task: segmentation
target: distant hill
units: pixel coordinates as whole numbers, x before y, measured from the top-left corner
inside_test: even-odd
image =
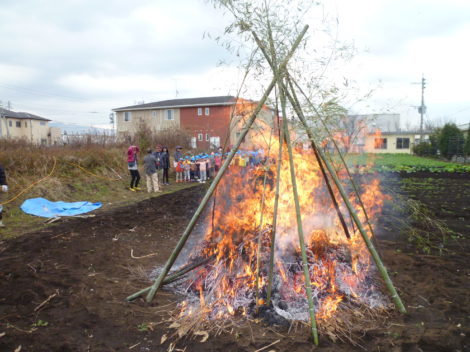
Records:
[[[91,126],[86,126],[75,124],[68,124],[56,121],[50,121],[49,126],[53,127],[57,127],[61,129],[62,133],[71,134],[103,134],[105,133],[109,135],[114,133],[113,129]]]

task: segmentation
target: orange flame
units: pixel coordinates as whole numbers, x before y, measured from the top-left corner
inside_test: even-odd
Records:
[[[259,283],[260,300],[256,303],[261,305],[265,303],[276,185],[276,167],[275,163],[279,140],[272,138],[272,145],[264,149],[265,165],[252,168],[234,163],[218,186],[214,209],[204,218],[205,232],[196,254],[205,257],[215,257],[208,270],[201,270],[192,273],[190,290],[198,292],[201,306],[210,306],[212,310],[211,317],[216,318],[249,314],[249,302],[255,302],[255,296],[257,269],[258,237],[261,235]],[[350,299],[360,299],[371,289],[365,279],[370,273],[370,256],[357,227],[349,225],[351,240],[346,237],[327,191],[314,154],[310,151],[295,149],[293,155],[297,181],[297,185],[308,256],[310,279],[317,307],[317,319],[327,319],[332,316],[346,295]],[[287,305],[295,301],[305,302],[305,282],[300,255],[295,209],[287,153],[285,153],[281,164],[279,203],[277,217],[274,287],[273,296],[275,305],[282,301]],[[376,179],[363,186],[361,197],[371,221],[380,214],[385,196],[380,192],[380,181]],[[349,198],[362,222],[366,220],[354,194]],[[254,155],[243,151],[240,156],[255,159],[264,154]],[[351,222],[345,206],[341,205],[341,210],[347,221]],[[264,208],[262,208],[263,186],[265,174],[267,179],[264,195]],[[341,204],[341,198],[335,188],[336,199]],[[265,143],[272,136],[263,136]],[[263,140],[257,140],[258,145],[263,145]],[[188,310],[188,304],[184,304],[183,310]]]

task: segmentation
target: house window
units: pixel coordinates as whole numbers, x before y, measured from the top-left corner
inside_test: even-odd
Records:
[[[16,121],[16,127],[21,127],[21,121]]]
[[[194,150],[197,146],[197,144],[196,137],[191,137],[191,146]]]
[[[198,108],[197,110],[197,114],[198,116],[202,116],[202,108]]]
[[[47,139],[41,139],[41,145],[46,145],[47,143]]]
[[[206,139],[204,140],[209,141],[210,141],[210,137],[209,134],[206,133]]]
[[[377,149],[387,149],[387,138],[375,138],[374,141],[374,148]]]
[[[209,116],[210,111],[209,107],[206,107],[205,110],[205,115],[208,116]]]
[[[408,138],[397,138],[396,144],[396,148],[399,149],[409,149],[410,143],[410,139]]]
[[[12,121],[9,121],[9,127],[12,127]]]
[[[166,119],[169,120],[174,120],[174,110],[166,110]]]
[[[40,125],[43,126],[47,125],[46,124],[46,122],[44,121],[40,121]]]
[[[132,117],[132,113],[130,111],[126,111],[125,113],[124,111],[124,121],[130,121]]]
[[[216,148],[220,147],[220,137],[216,136],[217,137],[212,136],[214,137],[210,137],[210,146],[212,149],[216,149]]]
[[[203,134],[202,133],[198,133],[198,141],[203,141]]]
[[[157,111],[152,111],[152,115],[153,117],[157,117]]]

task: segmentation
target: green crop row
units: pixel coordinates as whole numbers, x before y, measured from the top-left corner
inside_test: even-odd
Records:
[[[437,172],[461,173],[470,172],[470,165],[461,164],[407,154],[351,154],[346,156],[346,160],[349,166],[353,169],[359,170],[362,172],[405,172],[409,173],[416,172]]]

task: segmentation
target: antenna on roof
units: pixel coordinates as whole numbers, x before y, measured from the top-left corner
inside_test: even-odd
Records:
[[[177,85],[177,81],[178,83],[177,79],[174,79],[175,83],[175,98],[178,98],[179,93]]]

